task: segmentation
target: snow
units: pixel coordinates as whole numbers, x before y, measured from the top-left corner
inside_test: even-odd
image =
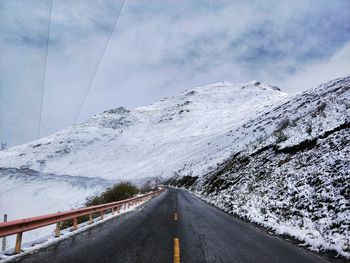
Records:
[[[175,178],[174,185],[185,185],[202,198],[225,211],[261,225],[279,234],[286,234],[304,242],[308,248],[317,251],[333,250],[345,257],[350,257],[350,172],[350,117],[349,113],[350,103],[350,76],[331,81],[313,89],[289,98],[278,105],[239,127],[232,133],[234,149],[229,158],[221,162],[208,173],[197,179],[194,184],[188,185],[189,179],[181,176]]]
[[[187,186],[202,198],[225,211],[259,224],[278,234],[287,234],[303,241],[308,248],[318,251],[333,250],[349,258],[350,214],[349,194],[350,168],[349,158],[350,152],[349,118],[350,108],[349,98],[350,76],[331,81],[303,93],[292,96],[280,91],[275,87],[262,84],[257,81],[239,84],[225,82],[194,88],[172,98],[166,98],[149,106],[127,109],[122,107],[106,111],[82,123],[44,138],[0,152],[0,168],[17,168],[18,177],[22,177],[29,169],[51,175],[51,181],[42,180],[40,175],[28,188],[28,182],[19,180],[16,176],[1,175],[0,194],[2,198],[9,194],[7,201],[0,203],[0,213],[7,212],[10,216],[20,210],[24,217],[32,211],[43,215],[60,204],[62,209],[73,207],[84,201],[86,197],[105,188],[109,183],[120,180],[145,180],[149,178],[175,178],[175,185],[185,185],[190,175],[195,183]],[[85,188],[71,180],[76,177],[89,183]],[[22,205],[32,198],[41,204]],[[106,183],[99,187],[95,183],[96,179]]]
[[[26,255],[35,253],[38,250],[49,246],[53,244],[69,238],[80,233],[96,226],[114,218],[138,209],[143,210],[144,204],[148,201],[144,201],[129,207],[123,206],[119,213],[115,213],[115,215],[110,214],[105,214],[104,219],[97,218],[93,219],[93,224],[89,224],[86,222],[78,224],[78,229],[72,232],[72,227],[60,231],[60,236],[56,238],[54,236],[54,230],[55,226],[45,227],[50,230],[45,232],[50,234],[43,235],[39,238],[33,239],[31,241],[23,242],[22,247],[22,252],[19,254],[14,254],[14,250],[13,246],[9,246],[10,248],[0,253],[0,263],[12,262],[15,259],[19,259]],[[30,233],[34,231],[38,231],[39,229],[23,233],[24,237]],[[13,241],[12,243],[14,244],[15,237],[11,236],[9,241]]]
[[[110,186],[115,182],[96,178],[89,178],[65,176],[60,176],[42,173],[26,169],[4,168],[0,168],[0,214],[8,214],[8,221],[16,219],[36,216],[63,211],[82,206],[87,197],[101,193],[106,187]],[[28,232],[23,238],[23,241],[26,242],[37,239],[51,231],[55,226],[51,226]],[[7,244],[13,246],[13,237]]]
[[[231,141],[227,139],[227,133],[271,106],[289,96],[269,86],[254,81],[246,84],[220,83],[188,90],[177,96],[164,99],[150,106],[128,109],[121,107],[104,112],[91,118],[87,121],[41,139],[0,152],[0,188],[0,214],[8,213],[9,220],[65,210],[81,206],[86,197],[99,193],[109,185],[119,180],[131,180],[135,182],[160,177],[170,177],[176,174],[192,174],[201,175],[230,155]],[[26,242],[48,232],[43,232],[25,235]],[[17,168],[11,174],[6,168]],[[28,178],[28,173],[37,174]]]
[[[266,85],[221,83],[193,89],[173,98],[165,99],[152,105],[133,109],[117,108],[95,116],[84,123],[72,127],[55,134],[27,144],[11,148],[0,153],[0,167],[28,168],[48,173],[90,177],[101,177],[107,179],[129,179],[153,176],[171,176],[173,172],[182,169],[186,163],[191,164],[201,163],[190,169],[201,175],[202,160],[204,156],[209,155],[229,146],[223,144],[222,138],[230,130],[241,125],[266,107],[275,103],[286,97],[285,93],[277,91]]]

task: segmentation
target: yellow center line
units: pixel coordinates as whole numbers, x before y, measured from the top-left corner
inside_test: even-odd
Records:
[[[180,253],[179,238],[174,238],[174,263],[180,263]]]
[[[174,220],[177,221],[178,219],[178,215],[175,211],[174,216]]]

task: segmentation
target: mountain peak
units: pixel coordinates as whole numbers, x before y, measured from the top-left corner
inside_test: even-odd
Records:
[[[242,93],[245,93],[247,90],[259,92],[264,91],[270,91],[277,92],[275,91],[281,92],[281,89],[275,86],[268,85],[264,84],[257,80],[254,80],[243,83],[234,83],[226,81],[224,81],[204,86],[200,86],[186,92],[189,92],[194,91],[207,93],[218,92],[240,92],[240,90],[246,90]]]
[[[198,163],[206,152],[218,150],[216,144],[210,146],[213,141],[222,139],[227,132],[239,126],[262,111],[285,98],[287,94],[274,91],[267,86],[256,81],[243,84],[236,83],[222,82],[188,90],[177,96],[165,99],[148,106],[133,108],[120,107],[108,110],[91,118],[84,123],[75,125],[73,129],[68,129],[31,143],[9,149],[0,153],[0,159],[5,167],[23,167],[50,173],[95,177],[97,175],[107,179],[119,179],[140,178],[148,174],[156,176],[163,176],[166,169],[173,172],[182,168],[184,164],[181,158],[185,158],[192,163]],[[224,143],[219,147],[228,148],[230,144]],[[191,154],[192,150],[203,153],[198,155]],[[166,167],[153,165],[158,162],[163,163]],[[215,164],[215,160],[211,160],[207,162]]]

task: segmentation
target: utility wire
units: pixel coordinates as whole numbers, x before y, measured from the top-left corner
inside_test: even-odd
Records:
[[[38,134],[37,138],[39,139],[41,134],[42,114],[43,108],[44,92],[46,79],[47,63],[48,57],[48,52],[49,42],[51,31],[51,23],[53,4],[53,0],[51,0],[50,3],[51,3],[50,8],[49,20],[49,24],[47,36],[46,50],[45,53],[44,72],[43,80],[42,85],[41,95],[40,108],[40,112],[39,123]]]
[[[118,12],[115,20],[114,25],[108,37],[108,39],[99,58],[97,65],[95,68],[92,78],[91,78],[87,89],[85,93],[82,101],[77,112],[74,121],[74,123],[75,125],[80,114],[85,102],[92,85],[99,67],[100,67],[102,59],[109,43],[115,29],[120,16],[122,10],[126,0],[123,0],[122,4]]]

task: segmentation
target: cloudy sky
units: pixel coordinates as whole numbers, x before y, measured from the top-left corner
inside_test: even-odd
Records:
[[[290,93],[300,92],[330,79],[350,74],[350,0],[344,0],[253,0],[249,1],[191,0],[128,0],[124,1],[116,0],[0,0],[0,141],[5,141],[9,146],[17,145],[54,132],[73,124],[85,94],[88,94],[78,117],[78,122],[109,108],[120,106],[134,107],[149,104],[167,96],[175,95],[188,88],[222,81],[239,82],[257,80],[277,86]],[[40,134],[39,129],[41,102],[43,110]],[[116,17],[120,11],[120,16],[114,28]],[[91,89],[86,93],[91,82]]]

